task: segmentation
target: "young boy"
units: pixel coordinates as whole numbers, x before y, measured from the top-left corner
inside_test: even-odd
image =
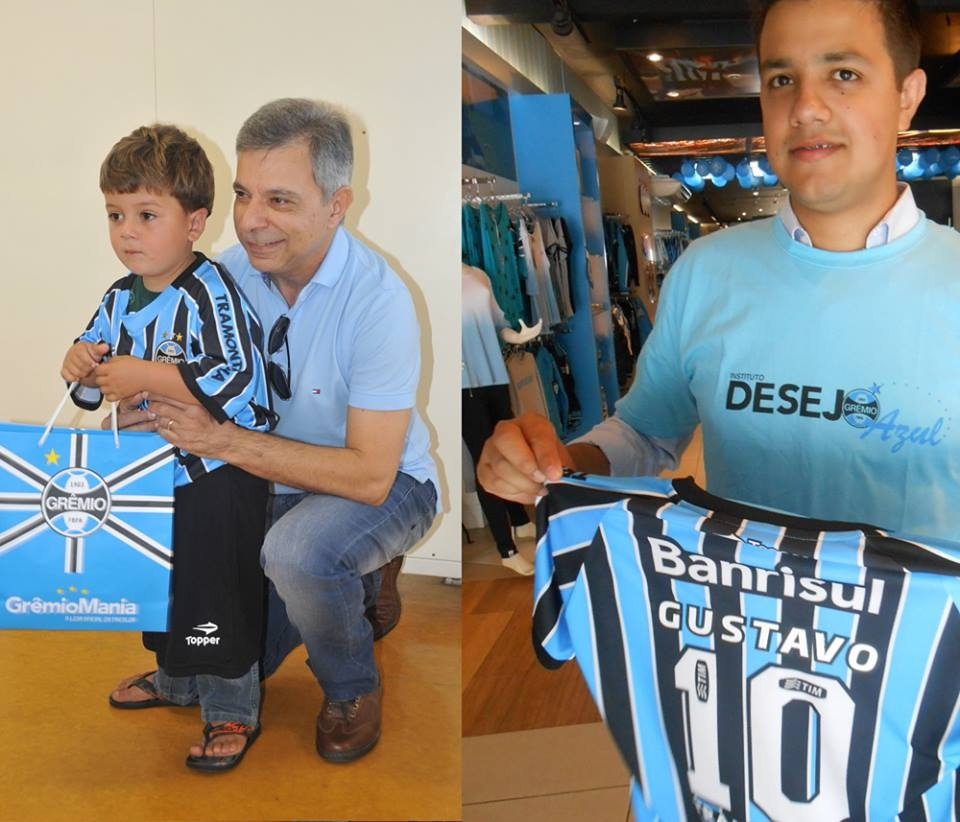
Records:
[[[213,206],[214,186],[212,167],[199,144],[174,126],[156,125],[138,129],[114,145],[101,167],[100,186],[105,196],[111,246],[130,273],[111,285],[88,326],[63,359],[62,378],[80,382],[73,399],[83,408],[96,409],[104,396],[112,402],[142,391],[203,405],[216,419],[256,430],[270,430],[276,422],[266,386],[262,326],[242,294],[224,270],[193,249]],[[174,565],[169,633],[144,633],[144,645],[155,652],[159,670],[127,680],[109,697],[111,706],[125,710],[200,702],[204,727],[202,755],[190,754],[186,765],[203,771],[224,771],[236,766],[260,732],[258,666],[263,618],[263,577],[259,562],[268,483],[233,466],[179,451],[175,482]]]

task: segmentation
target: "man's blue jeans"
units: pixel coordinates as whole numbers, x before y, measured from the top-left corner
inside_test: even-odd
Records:
[[[290,494],[272,496],[268,505],[268,530],[260,557],[270,585],[263,677],[274,672],[289,653],[303,641],[308,651],[308,663],[329,700],[347,700],[376,689],[380,678],[374,661],[372,629],[363,612],[375,599],[379,586],[379,568],[414,546],[428,530],[435,516],[437,494],[432,482],[419,482],[401,471],[398,475],[387,499],[376,507],[332,495]]]

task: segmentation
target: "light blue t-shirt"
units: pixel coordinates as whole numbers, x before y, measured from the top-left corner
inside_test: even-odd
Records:
[[[617,416],[645,436],[680,438],[702,423],[708,490],[724,497],[816,518],[868,522],[898,532],[952,539],[960,539],[960,421],[952,418],[960,407],[960,234],[924,219],[902,237],[884,246],[852,252],[829,252],[792,241],[778,218],[727,229],[692,244],[674,265],[666,281],[654,331],[642,350],[635,384],[617,406]]]
[[[407,288],[383,259],[352,237],[342,226],[338,228],[323,262],[310,282],[303,288],[293,306],[289,306],[269,277],[252,267],[242,245],[233,246],[220,257],[260,317],[266,336],[281,314],[291,318],[287,337],[290,351],[292,395],[289,400],[273,399],[280,421],[274,432],[282,436],[320,446],[344,447],[348,406],[379,411],[413,409],[399,469],[421,482],[428,480],[440,491],[435,466],[429,453],[429,434],[415,407],[420,368],[420,333],[413,303]],[[283,347],[271,358],[284,369],[287,364]],[[275,493],[296,493],[302,490],[277,483]]]

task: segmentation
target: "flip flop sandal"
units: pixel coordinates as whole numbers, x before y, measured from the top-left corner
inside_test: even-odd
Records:
[[[159,707],[181,707],[176,703],[167,700],[160,696],[153,683],[147,677],[154,675],[157,671],[151,671],[145,673],[128,683],[124,688],[127,689],[135,687],[150,695],[150,699],[138,701],[119,701],[114,699],[112,694],[109,698],[109,704],[115,708],[125,710],[132,710]]]
[[[258,737],[261,729],[260,725],[253,727],[238,722],[232,721],[217,725],[206,724],[203,730],[203,747],[205,753],[210,742],[219,736],[228,735],[244,735],[247,740],[243,748],[235,754],[220,756],[203,756],[197,757],[190,754],[186,759],[187,766],[204,772],[224,772],[237,766],[242,760],[247,751]]]

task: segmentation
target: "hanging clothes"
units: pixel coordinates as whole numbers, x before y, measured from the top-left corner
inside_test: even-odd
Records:
[[[571,364],[567,353],[556,337],[550,336],[542,340],[543,347],[550,353],[557,365],[561,378],[567,400],[567,429],[568,433],[579,427],[582,417],[582,409],[577,393],[577,387],[573,376]]]
[[[527,267],[527,292],[530,298],[531,308],[531,318],[534,323],[543,319],[544,329],[550,329],[562,321],[551,276],[550,261],[546,251],[540,220],[521,217],[518,221],[518,230]]]
[[[541,346],[537,346],[535,356],[536,363],[543,388],[549,417],[560,437],[564,437],[568,430],[569,403],[559,369],[555,360],[546,349]]]
[[[628,288],[640,286],[640,269],[638,259],[636,241],[632,226],[628,222],[621,225],[623,246],[626,254],[628,268],[627,281]]]
[[[569,250],[570,244],[565,222],[560,218],[543,218],[539,220],[546,252],[549,262],[550,278],[553,288],[561,320],[567,320],[573,317],[574,309],[571,294],[569,271]]]
[[[483,257],[483,269],[490,278],[494,294],[509,324],[515,329],[519,327],[519,319],[525,316],[525,308],[517,266],[517,257],[515,247],[515,238],[506,205],[500,201],[493,207],[483,204],[479,209]]]
[[[607,262],[608,282],[611,295],[627,291],[630,274],[630,264],[627,254],[624,239],[622,222],[620,216],[606,215],[603,219],[604,240]]]
[[[478,209],[464,203],[461,210],[461,239],[462,261],[470,266],[481,267],[483,263],[483,253],[480,222],[480,213]]]

